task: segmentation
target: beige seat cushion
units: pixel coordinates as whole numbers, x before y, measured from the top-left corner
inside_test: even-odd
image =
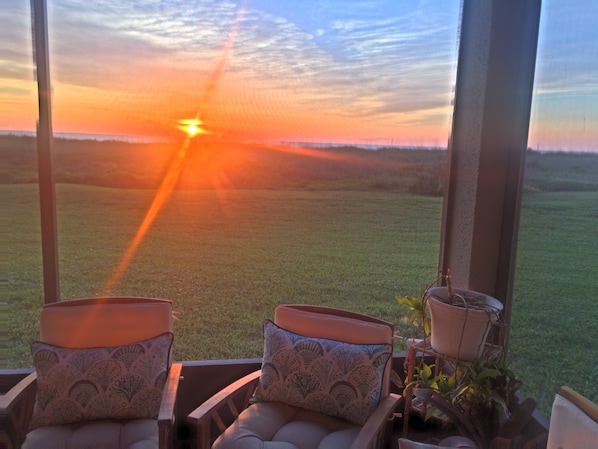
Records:
[[[265,449],[269,448],[284,449],[337,449],[350,447],[360,431],[360,427],[342,420],[311,411],[293,407],[279,402],[263,402],[254,404],[242,412],[233,426],[229,427],[215,442],[211,449],[233,448],[238,449]]]
[[[28,433],[22,449],[126,449],[157,449],[159,445],[157,420],[149,419],[141,419],[122,423],[107,421],[99,421],[89,422],[79,425],[41,427]]]
[[[402,438],[401,437],[398,441],[399,445],[399,449],[441,449],[441,446],[417,442]]]
[[[598,447],[598,422],[595,421],[587,414],[567,398],[557,394],[552,406],[548,439],[547,445],[547,449],[571,448],[580,449],[590,449]]]

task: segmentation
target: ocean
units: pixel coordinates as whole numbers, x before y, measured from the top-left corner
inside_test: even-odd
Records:
[[[159,137],[143,136],[120,135],[102,134],[70,133],[69,133],[54,132],[53,134],[55,138],[60,138],[78,140],[116,141],[121,141],[133,143],[146,143],[165,142],[169,140],[167,139]],[[36,132],[32,131],[28,131],[0,130],[0,136],[5,135],[27,136],[34,137],[36,136]]]
[[[349,142],[344,143],[334,142],[313,142],[303,141],[299,142],[287,141],[282,141],[278,142],[267,142],[274,144],[281,144],[301,147],[316,148],[345,147],[343,146],[354,147],[369,150],[377,150],[383,148],[410,149],[431,150],[446,150],[446,147],[423,146],[414,146],[398,145],[391,143],[383,143],[375,144],[371,143]],[[133,143],[145,143],[168,142],[167,138],[144,136],[116,135],[104,134],[68,133],[54,132],[54,137],[59,138],[79,140],[116,141],[121,141]],[[16,131],[0,130],[0,136],[5,135],[11,135],[35,137],[36,133],[32,131]]]

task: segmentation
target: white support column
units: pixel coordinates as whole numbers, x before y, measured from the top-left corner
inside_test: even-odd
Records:
[[[445,272],[450,267],[454,284],[480,291],[495,296],[504,303],[507,323],[510,319],[511,302],[524,163],[528,132],[541,4],[541,0],[464,0],[462,17],[453,122],[447,158],[448,164],[442,223],[439,269]]]

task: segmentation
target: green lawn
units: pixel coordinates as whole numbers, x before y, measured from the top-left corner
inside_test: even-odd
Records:
[[[403,323],[394,296],[398,293],[413,293],[435,275],[439,245],[441,198],[383,192],[240,190],[177,190],[157,218],[112,294],[170,297],[177,311],[175,357],[181,360],[259,357],[262,350],[262,320],[271,317],[275,305],[286,302],[315,303],[348,308],[392,320],[403,333],[410,332]],[[567,193],[529,193],[524,196],[509,357],[526,382],[524,392],[540,400],[541,410],[547,415],[556,387],[566,383],[596,401],[598,379],[597,326],[598,304],[589,290],[596,286],[598,192],[571,192]],[[153,197],[153,191],[61,184],[57,186],[61,283],[62,299],[99,295],[103,291],[140,224]],[[0,185],[8,210],[8,291],[9,303],[7,367],[30,367],[29,344],[37,335],[36,315],[42,303],[40,239],[37,185]]]
[[[343,192],[219,191],[176,191],[153,225],[112,294],[156,296],[171,298],[180,315],[176,324],[177,338],[175,354],[178,359],[230,358],[259,356],[261,352],[261,321],[271,316],[275,305],[284,302],[303,302],[336,305],[382,316],[395,321],[399,318],[393,295],[400,290],[410,289],[434,276],[439,243],[440,199],[383,193]],[[72,185],[57,185],[61,282],[62,299],[100,295],[135,233],[152,198],[152,191],[115,189]],[[36,309],[42,303],[36,187],[32,185],[2,186],[4,196],[13,203],[10,228],[15,230],[9,243],[11,312],[15,317]],[[14,364],[28,364],[27,343],[35,334],[35,322],[32,318],[26,329],[11,330],[11,338],[19,343],[9,361]]]
[[[554,192],[530,194],[525,195],[522,208],[511,329],[511,347],[510,356],[516,370],[527,382],[523,391],[539,400],[544,413],[548,414],[556,390],[560,385],[566,384],[588,396],[593,402],[598,402],[598,302],[595,297],[598,284],[598,192]]]

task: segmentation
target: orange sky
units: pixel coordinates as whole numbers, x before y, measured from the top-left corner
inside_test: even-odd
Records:
[[[340,105],[323,108],[310,104],[314,99],[293,92],[275,88],[267,89],[268,80],[248,82],[224,74],[202,115],[206,128],[218,135],[242,139],[274,141],[297,141],[366,142],[444,146],[448,139],[448,119],[450,111],[448,106],[430,111],[415,111],[377,116],[375,120],[370,117],[347,114]],[[205,77],[196,76],[192,84],[187,80],[172,80],[167,84],[160,78],[169,78],[167,73],[155,73],[144,82],[148,87],[146,92],[133,88],[116,91],[54,82],[53,109],[53,127],[55,132],[74,132],[96,134],[163,136],[177,135],[176,122],[183,118],[191,118],[197,115],[203,92],[197,85],[205,84]],[[10,114],[0,116],[2,129],[31,130],[37,113],[35,84],[31,81],[28,86],[29,94],[12,105]]]
[[[343,11],[312,1],[317,15],[271,0],[254,0],[243,3],[208,1],[192,5],[160,0],[161,9],[115,2],[119,7],[95,9],[88,2],[48,0],[50,57],[53,92],[53,128],[56,133],[81,133],[159,137],[180,136],[176,125],[179,119],[201,118],[206,128],[219,137],[244,140],[333,142],[446,147],[449,137],[459,11],[458,3],[435,0],[425,7],[414,4],[398,6],[396,1],[379,0],[367,9],[358,4]],[[544,64],[541,53],[556,37],[546,32],[540,43],[529,143],[532,148],[598,151],[598,92],[590,67],[581,66],[561,80],[556,77],[556,67]],[[34,130],[37,114],[37,93],[33,75],[28,2],[14,2],[0,13],[0,42],[11,42],[10,51],[0,52],[0,130]],[[543,10],[543,19],[554,28],[550,9]],[[575,32],[585,29],[578,23]],[[568,67],[577,67],[574,59]]]
[[[382,42],[388,40],[389,27],[409,33],[397,15],[395,24],[387,22],[384,10],[365,23],[362,31],[356,31],[353,24],[339,22],[343,15],[336,12],[324,23],[315,23],[312,18],[298,18],[299,24],[276,14],[286,14],[285,10],[275,11],[277,3],[246,2],[246,7],[218,2],[202,5],[209,14],[199,10],[190,11],[165,0],[164,5],[177,21],[172,28],[161,23],[170,20],[164,14],[149,28],[153,12],[147,10],[143,16],[135,9],[120,17],[86,12],[87,5],[65,7],[58,0],[48,2],[50,57],[53,92],[53,128],[55,132],[125,135],[170,136],[179,132],[175,127],[178,120],[198,117],[215,136],[245,140],[282,141],[304,141],[447,146],[450,115],[451,81],[455,68],[438,58],[450,58],[455,49],[457,25],[440,27],[429,40],[443,42],[441,51],[415,72],[413,68],[402,74],[390,69],[388,56],[375,55]],[[31,48],[28,10],[15,4],[11,13],[15,35],[11,37],[21,53],[12,63],[17,69],[0,92],[2,103],[11,106],[0,113],[0,130],[34,130],[36,117],[36,86],[32,79]],[[423,97],[421,88],[410,88],[419,70],[444,91]],[[181,25],[180,20],[189,20],[189,29]],[[358,17],[365,11],[353,11],[351,17]],[[398,46],[401,38],[399,34],[391,45]],[[457,18],[458,8],[453,6],[452,16]],[[318,41],[324,34],[328,40]],[[380,28],[371,28],[378,21]]]

